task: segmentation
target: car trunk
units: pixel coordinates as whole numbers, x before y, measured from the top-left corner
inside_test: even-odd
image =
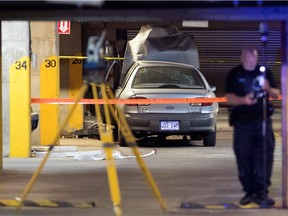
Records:
[[[135,98],[145,98],[149,99],[149,98],[153,99],[158,98],[161,100],[161,98],[169,99],[178,98],[176,99],[183,98],[198,98],[203,97],[206,92],[207,94],[207,90],[203,89],[199,89],[197,90],[193,89],[193,93],[192,94],[191,89],[148,89],[144,91],[139,89],[133,89],[135,96]],[[138,112],[141,113],[200,113],[202,109],[202,104],[200,103],[170,103],[168,104],[150,104],[138,105]]]

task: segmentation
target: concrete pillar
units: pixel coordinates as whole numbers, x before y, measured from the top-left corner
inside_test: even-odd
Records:
[[[41,52],[38,51],[41,50],[39,35],[37,28],[41,28],[40,27],[40,22],[30,22],[31,52],[31,98],[40,98],[40,67],[43,60],[41,56]],[[31,137],[31,145],[39,145],[40,143],[40,124],[41,118],[39,117],[38,127],[32,132]],[[40,105],[38,104],[31,104],[32,110],[40,115]],[[35,34],[35,30],[36,28],[36,32]],[[35,24],[39,23],[38,25]]]
[[[30,142],[31,120],[29,119],[30,115],[30,62],[29,58],[30,52],[29,42],[30,44],[29,27],[29,21],[2,21],[1,41],[2,61],[6,63],[2,65],[2,119],[4,123],[2,129],[3,139],[3,153],[5,156],[20,157],[28,157],[30,154]],[[26,130],[30,125],[29,132]],[[22,90],[21,95],[18,89]],[[10,133],[14,133],[12,138]],[[22,118],[18,118],[20,114]],[[20,82],[21,78],[23,82]],[[21,100],[18,100],[20,96]]]
[[[34,77],[33,84],[33,96],[38,97],[44,95],[50,96],[54,98],[59,96],[59,91],[60,87],[59,80],[59,69],[57,73],[57,69],[59,66],[59,62],[54,65],[54,59],[51,60],[50,57],[54,58],[58,58],[59,54],[59,37],[56,30],[56,22],[52,21],[47,21],[43,22],[38,21],[38,22],[30,22],[31,32],[31,42],[32,56],[36,57],[36,61],[35,66],[32,71]],[[39,126],[40,134],[40,145],[60,144],[58,143],[50,143],[54,139],[59,128],[59,105],[37,105],[34,111],[38,111],[40,114],[40,122]],[[49,75],[49,71],[46,75],[50,77],[43,78],[40,72],[43,67],[43,64],[47,66],[46,69],[49,70],[51,69],[54,73]],[[45,80],[49,83],[52,83],[54,87],[49,86],[45,85],[41,86],[39,84]],[[57,68],[54,68],[55,65]]]

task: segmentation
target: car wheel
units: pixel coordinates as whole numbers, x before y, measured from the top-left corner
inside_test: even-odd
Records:
[[[207,134],[203,137],[203,143],[205,147],[211,147],[216,145],[216,130],[213,132],[211,132]]]
[[[119,129],[118,131],[118,145],[122,147],[127,147],[128,146],[125,139],[121,133]]]
[[[117,131],[119,130],[117,125],[115,123],[112,134],[113,136],[113,141],[116,142],[118,141],[119,132]]]

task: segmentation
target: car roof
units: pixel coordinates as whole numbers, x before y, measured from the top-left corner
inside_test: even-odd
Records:
[[[156,65],[160,65],[177,66],[190,68],[197,69],[194,65],[190,65],[186,64],[173,62],[165,61],[154,61],[146,60],[142,60],[140,61],[134,62],[134,64],[137,64],[141,66],[147,66]]]

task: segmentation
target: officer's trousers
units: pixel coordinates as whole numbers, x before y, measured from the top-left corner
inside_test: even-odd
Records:
[[[270,118],[266,122],[266,134],[262,132],[263,122],[262,120],[245,123],[236,121],[234,124],[234,141],[233,146],[238,168],[239,179],[243,187],[243,191],[252,194],[257,193],[261,193],[268,194],[268,188],[271,184],[270,178],[271,179],[273,164],[273,156],[275,141],[272,126],[272,122]],[[266,140],[266,148],[263,144],[263,136]],[[266,180],[264,183],[264,178]]]

